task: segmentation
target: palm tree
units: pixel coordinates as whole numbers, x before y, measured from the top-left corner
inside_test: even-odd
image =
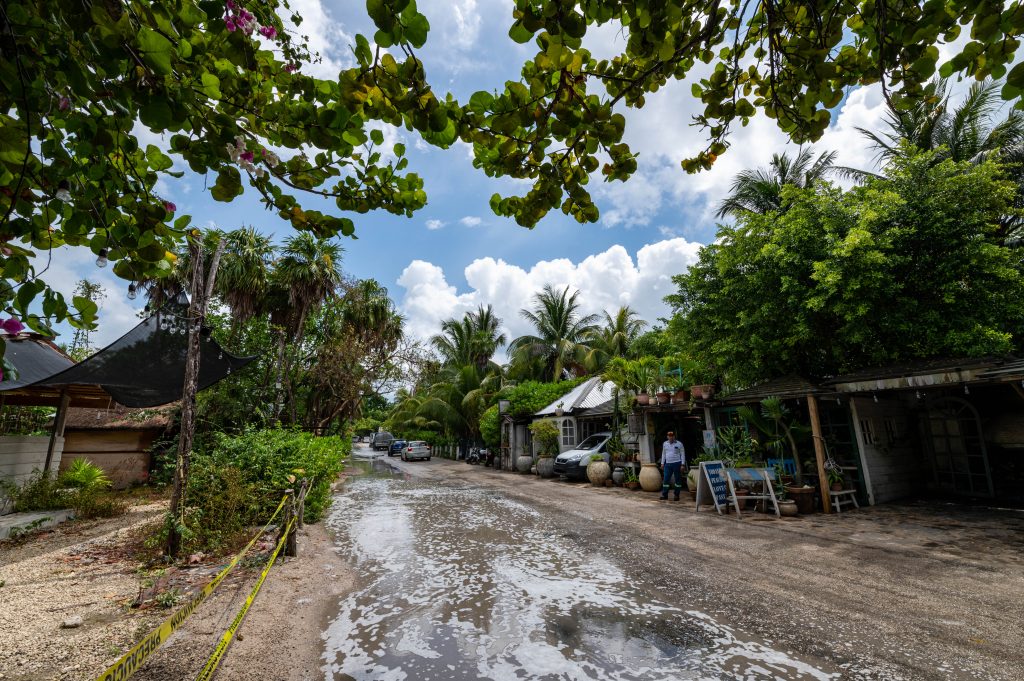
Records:
[[[240,328],[260,311],[269,285],[270,266],[274,252],[274,247],[270,239],[249,226],[233,230],[225,235],[226,244],[219,268],[216,287],[221,299],[230,307],[232,319],[231,336],[233,340]]]
[[[646,329],[647,325],[630,306],[621,306],[614,316],[604,312],[604,325],[596,330],[589,340],[591,350],[587,357],[585,364],[592,371],[600,371],[613,357],[626,357],[634,340]]]
[[[580,316],[578,301],[579,290],[569,296],[569,286],[559,293],[549,284],[539,293],[534,296],[535,305],[532,310],[520,310],[521,315],[535,327],[536,335],[529,334],[515,338],[508,347],[514,364],[528,364],[539,359],[543,380],[558,381],[571,375],[584,372],[585,357],[590,350],[587,341],[596,329],[597,315]]]
[[[794,160],[785,153],[774,154],[768,167],[742,171],[735,177],[728,196],[719,206],[716,216],[722,218],[731,215],[735,217],[750,213],[764,214],[783,209],[782,192],[783,186],[809,187],[821,181],[834,170],[835,151],[824,152],[814,160],[811,148],[800,150]]]
[[[430,345],[438,352],[444,364],[452,366],[473,365],[483,374],[495,352],[506,343],[506,336],[498,331],[502,321],[494,315],[492,306],[481,306],[474,312],[467,313],[462,320],[448,319],[441,322],[441,332],[430,339]]]
[[[1014,109],[1001,121],[995,123],[994,118],[1003,103],[997,81],[973,82],[962,102],[954,108],[950,107],[949,80],[940,78],[933,82],[935,95],[919,100],[908,110],[899,110],[890,105],[886,120],[888,131],[880,134],[861,128],[857,128],[878,151],[877,159],[883,166],[907,153],[904,144],[921,151],[935,152],[934,163],[949,160],[959,162],[980,163],[996,154],[1007,166],[1007,176],[1019,186],[1014,208],[1024,207],[1024,113]],[[1002,218],[999,239],[1012,238],[1021,226],[1021,216],[1011,215]],[[845,175],[861,180],[881,175],[867,171],[849,168],[838,168]]]
[[[278,414],[284,377],[287,373],[287,360],[285,352],[286,337],[291,337],[295,346],[300,345],[304,334],[305,322],[311,312],[335,294],[342,281],[340,266],[342,248],[336,242],[318,238],[307,232],[301,232],[286,239],[281,256],[274,264],[264,301],[269,309],[272,323],[278,327],[278,363],[275,385],[275,414]]]

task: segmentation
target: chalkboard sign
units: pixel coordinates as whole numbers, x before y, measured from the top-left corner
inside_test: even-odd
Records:
[[[700,463],[700,469],[698,477],[698,485],[696,505],[696,510],[699,510],[702,504],[713,503],[717,511],[721,514],[727,503],[728,491],[728,485],[725,473],[724,463],[720,461],[706,461]]]

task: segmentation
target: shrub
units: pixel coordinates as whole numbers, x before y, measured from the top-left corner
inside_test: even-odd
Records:
[[[13,502],[15,512],[54,510],[68,508],[70,504],[70,492],[59,483],[53,474],[46,474],[39,470],[35,470],[23,485],[19,486],[9,483],[5,483],[5,492]]]
[[[111,482],[102,469],[84,458],[80,457],[73,460],[66,470],[59,475],[59,482],[66,487],[76,488],[84,490],[98,490],[110,488]]]

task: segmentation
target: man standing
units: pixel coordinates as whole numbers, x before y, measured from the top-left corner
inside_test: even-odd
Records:
[[[666,434],[668,439],[663,443],[661,462],[663,470],[663,480],[661,500],[667,500],[669,489],[674,479],[674,500],[679,502],[682,486],[682,467],[685,460],[685,451],[682,443],[676,440],[674,432],[670,431]]]

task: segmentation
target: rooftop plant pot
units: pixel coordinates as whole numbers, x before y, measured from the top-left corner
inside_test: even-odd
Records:
[[[692,386],[691,389],[694,395],[699,397],[704,400],[711,399],[714,394],[714,386],[710,384],[698,384]]]
[[[650,395],[646,392],[639,392],[636,397],[637,404],[642,405],[648,405],[650,401]]]
[[[536,466],[538,474],[541,478],[550,478],[554,477],[554,472],[553,468],[554,464],[554,457],[546,455],[538,458]]]
[[[681,389],[673,393],[671,398],[673,404],[683,404],[689,402],[690,394],[688,390]]]
[[[671,398],[671,392],[664,391],[656,393],[657,402],[660,404],[668,404]]]

